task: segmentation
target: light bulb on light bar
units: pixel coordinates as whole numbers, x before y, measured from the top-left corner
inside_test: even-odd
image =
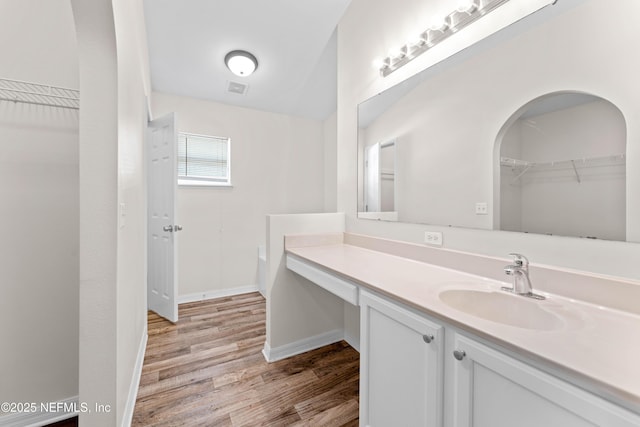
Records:
[[[402,47],[402,48],[390,50],[388,56],[390,60],[391,63],[400,61],[404,58],[405,58],[407,50],[405,46]]]
[[[502,5],[510,0],[458,0],[456,8],[449,15],[443,16],[444,15],[435,16],[430,26],[419,36],[421,37],[410,41],[400,50],[389,53],[388,57],[383,60],[382,64],[379,68],[380,74],[385,77],[439,43],[474,22],[478,19]],[[558,0],[549,0],[550,4]]]
[[[448,22],[447,21],[447,17],[440,15],[435,17],[434,18],[429,28],[430,29],[436,31],[440,31],[444,32],[449,26]]]
[[[372,66],[377,69],[380,69],[384,67],[385,65],[386,64],[384,59],[380,58],[377,58],[372,61]]]
[[[414,37],[410,38],[407,43],[407,47],[412,48],[419,47],[425,44],[426,41],[421,34],[421,35]]]
[[[472,0],[460,0],[456,9],[457,11],[463,13],[467,13],[469,14],[475,12],[478,8],[476,1]]]

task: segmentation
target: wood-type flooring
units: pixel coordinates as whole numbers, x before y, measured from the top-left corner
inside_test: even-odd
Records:
[[[359,353],[344,342],[337,343],[274,363],[266,363],[262,351],[265,339],[265,300],[258,292],[241,295],[179,305],[179,323],[173,324],[150,312],[148,316],[148,340],[132,426],[358,426]]]

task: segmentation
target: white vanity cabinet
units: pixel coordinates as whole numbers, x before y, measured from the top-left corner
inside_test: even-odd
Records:
[[[345,268],[350,256],[355,266],[366,266],[367,257],[380,264],[388,263],[389,270],[414,269],[416,275],[432,278],[434,282],[453,283],[450,274],[427,266],[421,272],[416,262],[400,263],[397,256],[385,260],[384,256],[338,246],[335,254],[326,249],[318,250],[320,263],[309,262],[302,257],[291,255],[287,257],[287,267],[352,304],[360,306],[360,426],[381,427],[594,427],[640,427],[640,412],[626,408],[636,408],[638,393],[628,394],[624,388],[616,388],[616,384],[629,385],[625,382],[597,382],[597,378],[620,378],[618,369],[627,370],[635,379],[639,370],[629,365],[629,351],[634,352],[634,346],[622,346],[627,352],[620,366],[616,366],[615,349],[604,351],[586,341],[606,331],[595,321],[601,319],[634,335],[636,321],[621,315],[594,312],[588,331],[541,331],[531,343],[543,352],[525,350],[520,354],[510,347],[508,337],[518,332],[514,329],[500,339],[500,328],[491,329],[486,320],[476,324],[470,317],[456,318],[455,313],[445,311],[437,301],[430,302],[428,295],[417,298],[411,283],[393,284],[393,273],[375,285],[366,280],[371,274]],[[575,370],[587,372],[587,376],[573,376],[570,368],[565,370],[558,363],[580,362],[578,349],[573,349],[572,357],[546,363],[543,358],[552,349],[549,343],[561,344],[563,337],[568,336],[566,346],[577,345],[586,350],[583,357],[592,359],[590,363],[579,363]],[[628,396],[627,405],[616,405],[615,396]],[[589,379],[588,368],[594,367],[593,383]],[[401,301],[415,301],[415,309]],[[563,356],[565,350],[550,352]],[[612,400],[606,400],[601,396],[611,396]],[[311,247],[302,253],[314,252]],[[399,299],[389,295],[403,295]],[[606,375],[609,370],[617,375]]]
[[[453,348],[448,348],[447,356],[456,359],[452,366],[452,375],[447,376],[448,380],[453,382],[451,395],[451,424],[455,427],[584,427],[588,426],[617,427],[625,427],[640,426],[640,417],[596,396],[496,350],[458,333],[454,333]]]
[[[360,294],[361,333],[360,406],[360,426],[381,427],[397,426],[454,427],[640,427],[640,416],[513,357],[495,347],[484,344],[466,334],[461,334],[456,327],[439,323],[392,300],[361,289]]]
[[[375,427],[402,426],[442,426],[443,366],[443,346],[444,342],[443,327],[396,304],[361,289],[360,298],[361,314],[360,425]]]

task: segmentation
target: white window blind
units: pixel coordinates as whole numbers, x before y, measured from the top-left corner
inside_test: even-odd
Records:
[[[230,139],[223,137],[217,137],[180,133],[178,140],[178,183],[185,185],[230,185]]]

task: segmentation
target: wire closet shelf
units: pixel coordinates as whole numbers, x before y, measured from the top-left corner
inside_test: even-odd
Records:
[[[617,166],[621,166],[626,167],[626,154],[622,153],[607,156],[589,157],[565,160],[544,162],[534,162],[506,157],[500,157],[500,162],[501,166],[509,167],[518,174],[513,178],[512,183],[515,183],[527,173],[539,169],[543,170],[566,169],[572,170],[575,175],[577,182],[581,183],[580,169]]]
[[[78,90],[54,86],[16,80],[0,78],[0,100],[18,102],[31,104],[73,109],[79,109],[80,93]]]

